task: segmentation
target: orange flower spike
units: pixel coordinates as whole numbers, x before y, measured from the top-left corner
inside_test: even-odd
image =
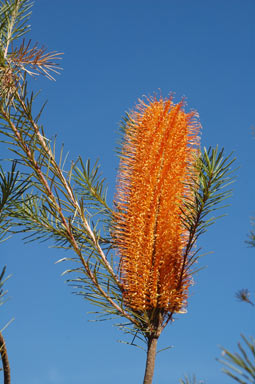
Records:
[[[116,223],[114,234],[114,239],[120,258],[120,275],[124,289],[124,299],[127,305],[138,311],[142,311],[154,308],[159,308],[167,312],[173,310],[177,311],[185,306],[191,281],[187,271],[183,272],[184,250],[189,236],[182,223],[181,216],[181,209],[184,197],[192,197],[192,192],[187,186],[196,176],[193,164],[193,159],[199,148],[199,137],[200,125],[197,120],[195,112],[185,113],[183,109],[183,102],[174,105],[171,98],[165,100],[150,99],[146,102],[140,102],[127,125],[123,143],[122,153],[120,162],[115,203],[118,209],[115,216]]]

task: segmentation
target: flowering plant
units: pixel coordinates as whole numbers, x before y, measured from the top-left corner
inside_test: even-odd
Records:
[[[0,114],[0,133],[6,138],[21,167],[29,173],[31,189],[27,192],[22,201],[17,201],[10,215],[18,231],[26,232],[30,240],[45,238],[54,240],[57,246],[73,250],[73,256],[59,260],[69,262],[70,266],[65,273],[70,274],[69,283],[78,289],[78,293],[100,308],[99,317],[125,319],[117,326],[134,337],[144,341],[147,347],[147,359],[144,380],[144,384],[152,383],[158,338],[167,324],[173,321],[174,316],[185,311],[200,249],[195,247],[197,240],[217,218],[210,215],[231,192],[225,188],[232,180],[232,159],[217,148],[200,151],[200,125],[197,112],[185,112],[183,100],[175,105],[172,97],[154,97],[139,102],[134,111],[127,114],[122,125],[123,139],[120,151],[120,162],[116,192],[112,206],[107,202],[105,182],[100,173],[98,164],[91,166],[90,161],[84,162],[80,157],[66,169],[63,159],[63,149],[58,159],[55,149],[56,143],[49,140],[39,120],[43,109],[36,115],[33,109],[35,94],[29,91],[27,76],[41,74],[51,79],[58,67],[55,61],[60,57],[56,52],[48,53],[44,49],[25,41],[23,37],[27,31],[31,5],[29,0],[9,0],[2,4],[1,13],[0,77],[1,87]],[[11,44],[14,40],[18,42],[22,36],[22,42],[14,49]]]

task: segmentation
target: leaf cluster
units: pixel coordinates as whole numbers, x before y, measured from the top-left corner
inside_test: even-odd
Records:
[[[24,38],[18,46],[15,42],[25,35],[30,29],[28,22],[31,15],[31,8],[34,3],[29,0],[10,0],[0,1],[0,78],[1,84],[0,93],[1,103],[9,104],[13,102],[14,95],[23,79],[26,73],[33,76],[41,74],[54,81],[53,73],[58,74],[59,65],[57,62],[61,57],[62,53],[52,52],[47,52],[44,47],[38,47],[37,43],[33,45],[30,39],[27,43]]]
[[[239,383],[242,384],[255,383],[255,342],[254,338],[250,337],[249,339],[242,335],[241,334],[244,344],[238,343],[238,352],[232,353],[224,348],[222,348],[222,354],[223,358],[218,360],[218,361],[224,365],[223,372],[232,378]]]
[[[189,233],[189,237],[185,251],[184,258],[187,269],[191,268],[197,260],[199,256],[199,249],[193,254],[192,249],[201,235],[205,233],[210,226],[215,223],[216,220],[224,215],[218,216],[214,215],[215,211],[227,207],[221,203],[232,195],[232,190],[227,188],[234,181],[233,174],[235,170],[232,166],[235,160],[232,155],[224,156],[224,149],[219,150],[217,145],[215,148],[204,149],[195,161],[195,176],[191,184],[186,186],[193,191],[191,198],[185,198],[183,203],[182,216],[183,224]]]
[[[11,224],[11,217],[14,216],[14,211],[16,208],[16,204],[18,204],[28,187],[29,182],[29,178],[22,179],[19,172],[16,169],[16,162],[12,162],[12,166],[10,171],[6,173],[0,165],[0,241],[4,239],[4,237],[10,228]]]
[[[198,381],[195,375],[189,376],[185,375],[183,379],[180,379],[180,384],[205,384],[205,381],[201,380]]]
[[[240,301],[245,302],[251,305],[251,306],[255,306],[255,302],[251,300],[250,295],[250,293],[248,289],[243,289],[239,290],[236,294],[236,298]]]
[[[31,10],[33,2],[29,0],[0,0],[0,42],[1,50],[5,58],[7,55],[8,49],[11,43],[23,36],[30,30],[30,25],[27,23],[31,15]]]
[[[210,147],[209,150],[205,148],[198,158],[195,167],[199,178],[194,178],[194,183],[190,186],[193,190],[193,195],[192,200],[185,201],[184,222],[185,226],[189,231],[191,233],[195,232],[194,241],[196,241],[201,234],[205,233],[209,226],[211,226],[220,216],[210,215],[219,209],[226,207],[221,205],[222,202],[231,196],[232,191],[230,189],[226,189],[233,181],[233,174],[234,170],[231,167],[236,158],[232,158],[232,153],[224,158],[224,149],[219,150],[217,145],[215,149]]]
[[[7,293],[7,291],[5,291],[3,287],[4,287],[5,282],[9,279],[10,276],[5,277],[6,270],[6,266],[4,266],[1,273],[0,274],[0,306],[4,304],[5,300],[5,297]]]

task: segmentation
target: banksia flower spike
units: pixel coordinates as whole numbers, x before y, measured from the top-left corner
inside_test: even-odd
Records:
[[[189,234],[183,223],[184,200],[192,200],[194,180],[198,175],[194,165],[194,161],[198,154],[200,140],[199,136],[200,126],[195,112],[186,113],[183,108],[183,101],[175,105],[171,97],[167,99],[149,99],[145,102],[141,101],[134,112],[129,117],[126,126],[120,162],[115,203],[117,207],[115,232],[114,236],[120,259],[120,275],[123,286],[125,304],[136,311],[141,312],[157,309],[164,313],[181,311],[186,305],[191,276],[186,269],[185,250],[189,238]]]

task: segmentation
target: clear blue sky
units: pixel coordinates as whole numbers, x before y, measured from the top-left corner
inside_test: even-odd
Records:
[[[70,160],[80,154],[83,158],[100,159],[103,172],[109,183],[109,200],[112,200],[118,163],[114,150],[118,136],[118,124],[124,112],[133,106],[138,98],[161,89],[163,96],[175,91],[176,101],[185,95],[189,108],[198,110],[203,128],[202,144],[207,146],[219,144],[228,153],[234,150],[239,168],[230,207],[225,210],[227,216],[217,222],[199,243],[204,252],[214,251],[200,260],[201,266],[208,266],[196,276],[189,300],[188,313],[180,316],[161,336],[160,347],[173,346],[173,348],[158,354],[154,384],[174,384],[185,374],[195,374],[209,384],[227,384],[233,382],[220,372],[222,366],[214,359],[220,356],[220,344],[234,351],[242,333],[254,336],[255,310],[235,299],[235,292],[241,288],[249,288],[254,292],[255,249],[248,249],[244,242],[250,227],[250,216],[255,212],[255,165],[254,158],[255,140],[252,136],[252,127],[255,123],[254,96],[255,74],[255,2],[251,0],[193,0],[96,0],[90,1],[44,0],[35,2],[31,20],[32,30],[29,37],[44,44],[48,49],[64,52],[62,64],[64,70],[55,83],[44,79],[33,82],[33,89],[42,89],[41,100],[49,100],[42,120],[48,137],[56,134],[60,146],[64,141]],[[93,309],[82,299],[72,294],[61,273],[67,266],[53,263],[64,254],[45,243],[24,245],[21,239],[13,238],[1,245],[1,265],[7,264],[12,277],[7,284],[10,299],[1,309],[1,327],[13,316],[16,320],[3,332],[6,338],[12,370],[12,382],[18,384],[119,384],[142,383],[146,355],[141,350],[118,343],[118,339],[129,340],[109,323],[91,323],[87,321],[94,317],[86,313]]]

